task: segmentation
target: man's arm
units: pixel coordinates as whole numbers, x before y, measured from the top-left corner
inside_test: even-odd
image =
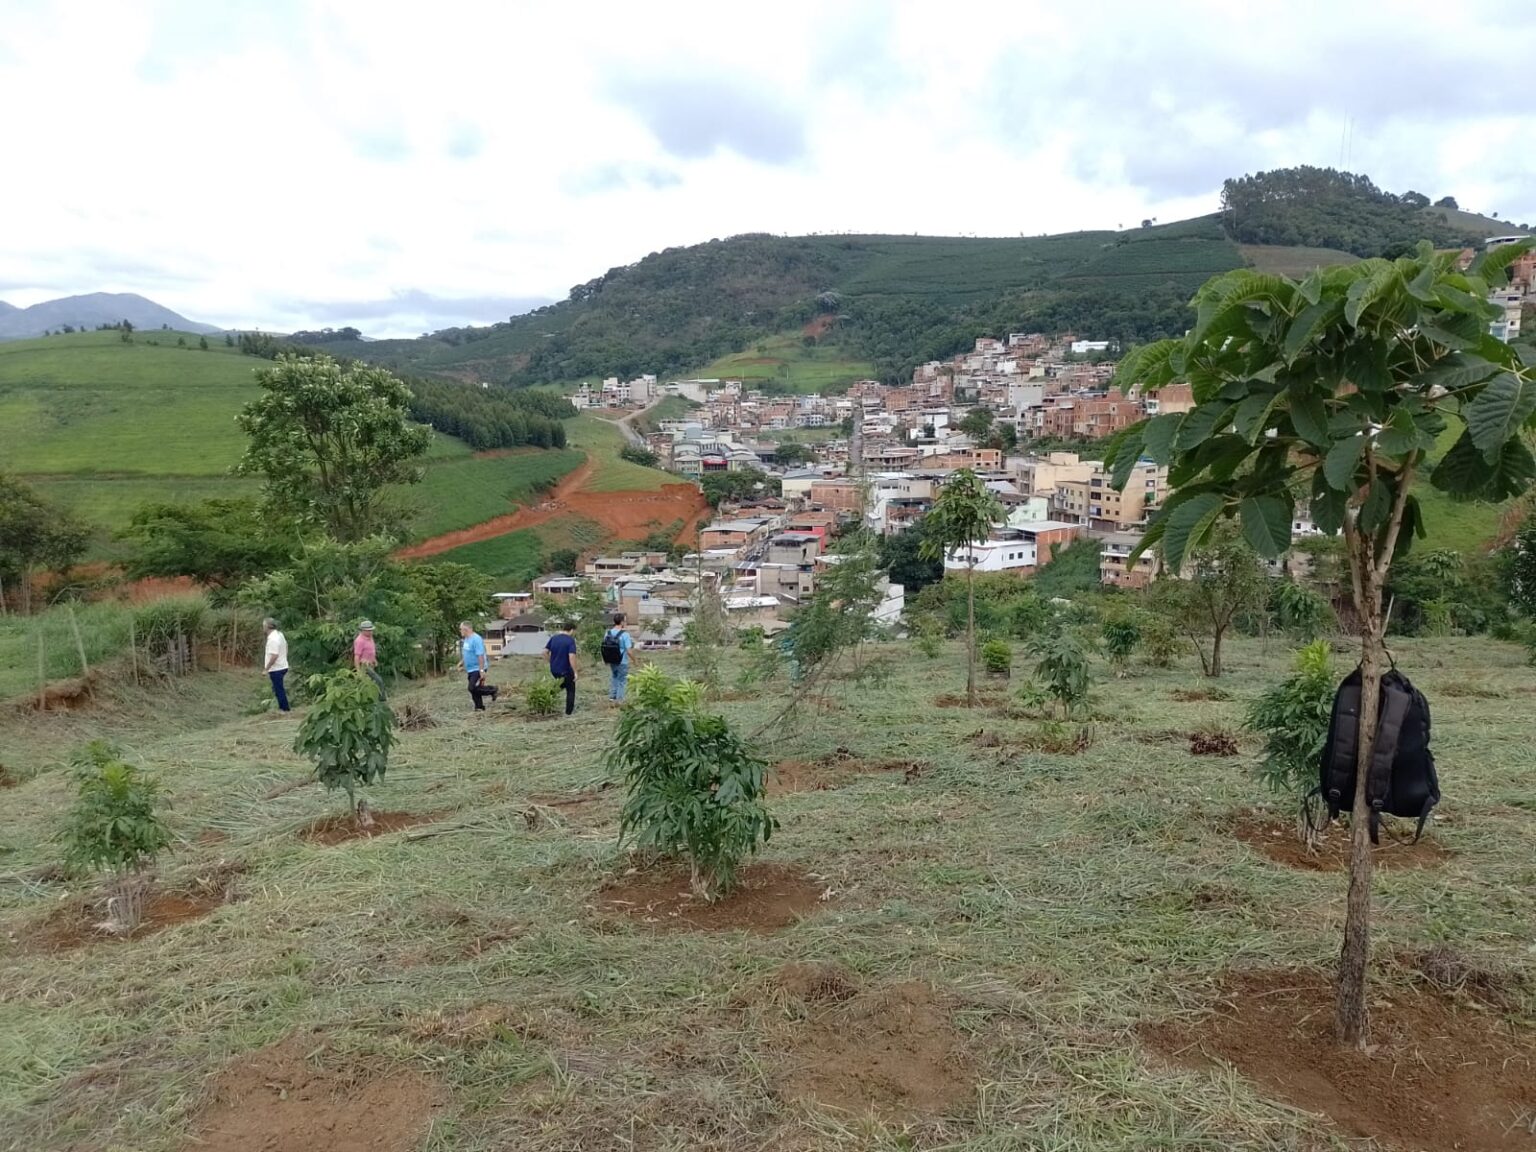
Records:
[[[266,649],[266,658],[264,666],[264,671],[270,672],[277,658],[277,652],[276,647],[269,642]]]
[[[573,680],[577,678],[578,669],[577,668],[577,656],[576,651],[574,648],[569,655],[569,665],[571,672],[571,676]]]

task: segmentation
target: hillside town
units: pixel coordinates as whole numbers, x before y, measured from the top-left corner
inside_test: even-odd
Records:
[[[1032,333],[977,338],[974,347],[945,361],[922,363],[903,387],[860,379],[840,395],[771,393],[736,379],[685,379],[662,382],[653,374],[580,385],[572,399],[577,408],[637,412],[674,396],[688,403],[686,416],[663,420],[643,441],[660,466],[695,481],[723,473],[761,474],[766,483],[719,504],[717,518],[700,528],[694,551],[669,564],[667,555],[632,552],[588,558],[582,572],[552,574],[518,597],[502,597],[508,651],[516,650],[515,629],[531,632],[526,644],[542,643],[543,614],[511,611],[536,595],[547,604],[589,582],[601,588],[612,605],[635,621],[642,648],[678,648],[702,587],[718,591],[730,623],[780,632],[834,558],[830,545],[837,532],[858,523],[880,537],[896,535],[919,523],[950,476],[962,468],[978,474],[1006,512],[985,541],[949,555],[944,568],[1029,577],[1078,540],[1097,544],[1101,584],[1125,588],[1144,588],[1160,574],[1160,560],[1150,551],[1130,562],[1149,519],[1169,496],[1168,469],[1145,458],[1118,490],[1101,458],[1105,440],[1146,417],[1189,411],[1195,404],[1189,384],[1173,384],[1150,394],[1123,394],[1112,385],[1119,349],[1113,341]],[[1536,254],[1526,252],[1514,263],[1511,284],[1489,298],[1504,310],[1489,332],[1506,343],[1519,336],[1522,305],[1536,297]],[[900,622],[905,590],[889,582],[877,617],[892,626]],[[1290,525],[1294,537],[1314,535],[1317,529],[1302,515]],[[1521,237],[1494,237],[1485,247],[1515,242]],[[1470,247],[1460,256],[1463,268],[1477,255]],[[1285,571],[1290,557],[1271,566]]]

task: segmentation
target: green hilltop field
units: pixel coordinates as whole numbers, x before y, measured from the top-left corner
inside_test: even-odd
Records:
[[[253,375],[266,361],[243,355],[214,336],[204,352],[196,334],[156,331],[134,333],[133,343],[124,343],[115,330],[0,343],[0,468],[20,475],[44,495],[71,509],[96,530],[91,559],[113,559],[123,547],[111,538],[143,503],[255,494],[257,481],[230,474],[245,446],[234,416],[259,393]],[[478,455],[458,440],[438,434],[429,455],[424,481],[400,494],[414,511],[413,532],[419,538],[467,527],[506,512],[529,495],[535,483],[559,478],[578,466],[585,456],[578,446],[560,450],[521,449]],[[607,445],[607,426],[575,438]],[[626,464],[621,480],[643,471],[665,483],[665,475]]]

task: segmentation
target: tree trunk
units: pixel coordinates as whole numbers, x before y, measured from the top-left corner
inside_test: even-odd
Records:
[[[967,707],[974,708],[977,702],[975,670],[976,658],[976,646],[974,600],[974,556],[967,568],[967,683],[966,687]]]
[[[1219,629],[1214,632],[1212,647],[1211,658],[1207,674],[1210,678],[1218,678],[1223,674],[1222,659],[1222,645],[1224,630]]]
[[[1371,853],[1367,799],[1368,772],[1375,742],[1385,647],[1380,585],[1376,577],[1368,538],[1355,548],[1360,573],[1354,589],[1362,626],[1362,676],[1356,787],[1351,810],[1351,851],[1345,929],[1338,974],[1336,1008],[1336,1031],[1340,1043],[1364,1049],[1369,1041],[1369,1016],[1366,996],[1373,860]]]
[[[364,831],[373,828],[374,822],[368,802],[365,798],[361,798],[356,801],[354,813],[357,826]]]

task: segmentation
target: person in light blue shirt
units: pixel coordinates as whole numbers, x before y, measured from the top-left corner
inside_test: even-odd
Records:
[[[488,658],[484,640],[475,631],[470,621],[464,621],[460,623],[461,642],[460,646],[461,664],[467,674],[469,691],[475,710],[485,710],[483,699],[487,695],[494,701],[500,691],[487,683]]]
[[[631,653],[635,643],[625,627],[625,613],[616,613],[613,618],[613,626],[605,633],[602,644],[602,652],[605,663],[609,664],[611,675],[609,699],[615,703],[622,703],[625,698],[628,674],[632,665]]]

